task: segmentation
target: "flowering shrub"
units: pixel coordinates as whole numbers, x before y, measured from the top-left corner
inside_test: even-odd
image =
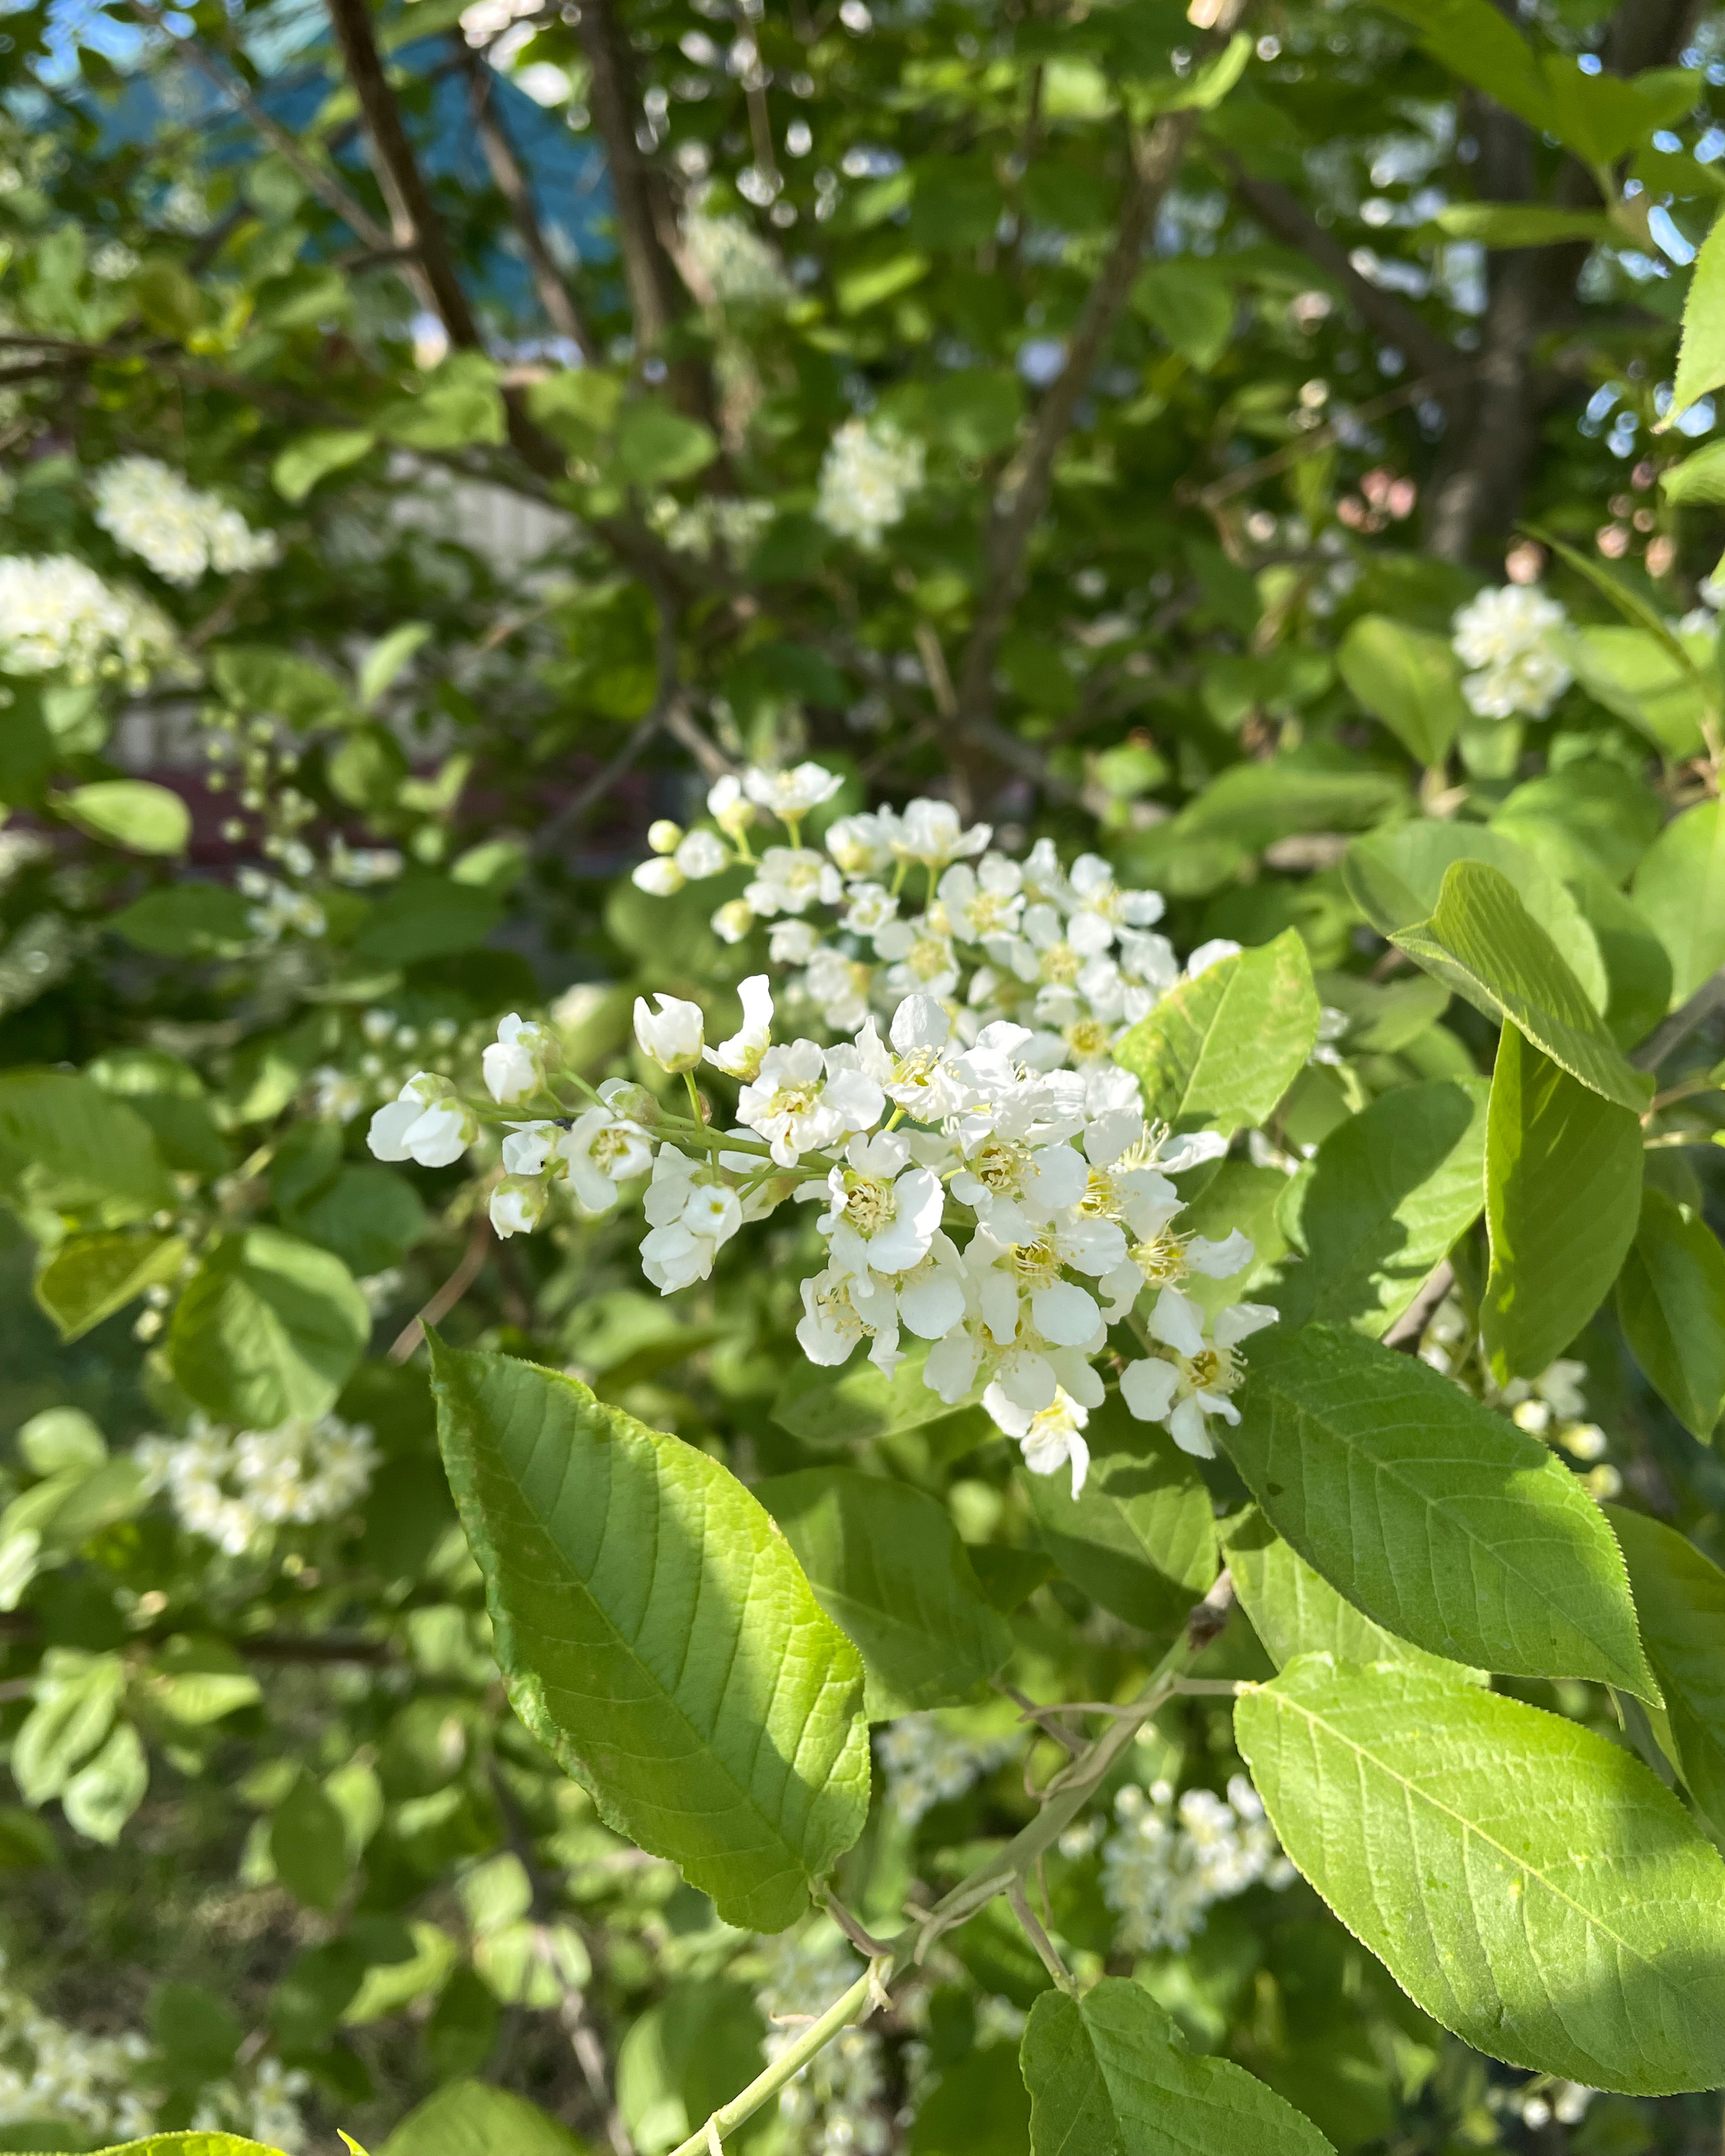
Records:
[[[1039,9],[489,0],[453,14],[338,0],[308,17],[237,2],[225,11],[13,13],[0,112],[0,2145],[177,2156],[1019,2156],[1178,2146],[1189,2156],[1712,2148],[1725,2052],[1725,1558],[1714,1451],[1725,1397],[1717,448],[1721,24],[1709,9],[1344,0]]]

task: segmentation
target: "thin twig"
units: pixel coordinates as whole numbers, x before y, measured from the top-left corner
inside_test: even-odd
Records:
[[[401,1331],[387,1353],[389,1361],[403,1364],[418,1350],[428,1326],[435,1326],[462,1297],[483,1267],[492,1234],[488,1214],[483,1209],[475,1212],[466,1249],[453,1271],[430,1300]]]
[[[1382,1335],[1382,1344],[1397,1351],[1410,1353],[1417,1353],[1421,1338],[1432,1316],[1455,1285],[1455,1275],[1447,1258],[1434,1270],[1408,1306]]]
[[[1022,1876],[1013,1877],[1007,1888],[1007,1900],[1037,1955],[1057,1985],[1064,1991],[1072,1992],[1075,1988],[1072,1978],[1049,1935],[1030,1906]]]
[[[1725,965],[1717,970],[1631,1054],[1628,1059],[1639,1071],[1652,1072],[1714,1014],[1725,1009]]]

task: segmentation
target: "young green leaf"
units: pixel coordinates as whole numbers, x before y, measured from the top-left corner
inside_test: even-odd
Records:
[[[1696,803],[1669,823],[1644,856],[1632,886],[1635,902],[1663,942],[1672,961],[1672,1003],[1681,1004],[1725,961],[1725,814],[1717,799]]]
[[[1695,262],[1684,309],[1681,335],[1672,400],[1663,423],[1669,426],[1709,392],[1725,384],[1725,216],[1716,221]]]
[[[1279,1668],[1303,1654],[1327,1652],[1341,1662],[1400,1662],[1425,1668],[1450,1682],[1484,1682],[1484,1674],[1434,1656],[1375,1623],[1338,1593],[1272,1527],[1257,1507],[1247,1507],[1223,1528],[1222,1547],[1237,1598],[1259,1641]]]
[[[1140,1983],[1107,1977],[1079,1999],[1057,1989],[1043,1993],[1033,2006],[1020,2050],[1023,2075],[1031,2096],[1032,2156],[1333,2156],[1332,2143],[1306,2117],[1247,2071],[1227,2059],[1193,2055],[1174,2020]]]
[[[69,820],[93,838],[136,851],[157,856],[184,852],[190,837],[191,815],[181,797],[163,786],[141,780],[96,781],[51,797],[53,805]]]
[[[1082,1491],[1075,1500],[1065,1470],[1054,1476],[1018,1475],[1040,1539],[1059,1570],[1104,1609],[1149,1632],[1176,1627],[1214,1581],[1218,1567],[1215,1524],[1209,1492],[1193,1462],[1161,1430],[1129,1421],[1115,1401],[1098,1412],[1089,1427],[1092,1460]]]
[[[1477,1215],[1484,1202],[1487,1084],[1442,1081],[1397,1088],[1341,1123],[1320,1145],[1311,1177],[1291,1188],[1283,1219],[1305,1256],[1286,1271],[1278,1299],[1285,1320],[1296,1325],[1315,1319],[1350,1323],[1377,1337],[1413,1299],[1423,1280]]]
[[[881,1438],[925,1427],[956,1412],[921,1380],[927,1349],[916,1342],[889,1380],[872,1364],[859,1358],[836,1371],[804,1362],[789,1374],[771,1406],[772,1420],[794,1436],[814,1444],[853,1444],[859,1439]]]
[[[1446,639],[1411,628],[1384,615],[1366,615],[1355,622],[1343,639],[1337,658],[1343,680],[1356,700],[1390,729],[1414,758],[1424,766],[1441,766],[1468,713],[1460,690],[1458,664]]]
[[[78,1833],[111,1848],[147,1794],[149,1774],[147,1757],[136,1730],[127,1721],[116,1726],[94,1757],[70,1777],[60,1796],[67,1820]]]
[[[816,1468],[757,1483],[753,1492],[782,1528],[821,1606],[858,1647],[867,1672],[866,1709],[870,1719],[881,1719],[978,1697],[1012,1653],[1012,1634],[1002,1616],[990,1605],[945,1508],[910,1486],[846,1469]]]
[[[355,429],[314,430],[291,440],[277,455],[271,467],[271,480],[278,493],[291,504],[302,504],[322,479],[360,461],[374,446],[377,437],[371,430]]]
[[[1615,1044],[1598,1010],[1550,937],[1527,911],[1509,878],[1480,862],[1460,861],[1446,872],[1437,906],[1427,921],[1395,932],[1390,939],[1487,1014],[1520,1027],[1545,1054],[1603,1097],[1640,1114],[1649,1096],[1650,1082],[1630,1066]]]
[[[1561,878],[1534,852],[1498,827],[1422,818],[1355,840],[1343,860],[1343,877],[1350,895],[1373,926],[1387,938],[1422,924],[1439,903],[1445,873],[1459,860],[1482,862],[1501,871],[1514,886],[1528,912],[1564,954],[1589,1001],[1603,1011],[1610,990],[1605,969],[1589,923]]]
[[[99,1216],[88,1225],[116,1225],[174,1203],[174,1187],[152,1130],[138,1113],[84,1076],[56,1070],[18,1070],[0,1075],[0,1189],[14,1200]]]
[[[42,1265],[34,1283],[37,1302],[55,1323],[64,1342],[77,1339],[152,1286],[169,1284],[178,1278],[189,1250],[184,1237],[119,1231],[68,1238]]]
[[[1589,696],[1639,728],[1670,759],[1685,757],[1703,748],[1706,700],[1693,674],[1666,641],[1647,628],[1624,622],[1579,624],[1570,631],[1566,644],[1578,682]],[[1706,639],[1693,639],[1705,649]]]
[[[589,1787],[606,1821],[649,1849],[676,1862],[729,1921],[756,1929],[783,1929],[806,1908],[808,1886],[860,1833],[868,1801],[869,1768],[860,1657],[820,1608],[782,1534],[757,1501],[715,1460],[597,1400],[579,1383],[503,1355],[461,1352],[433,1342],[433,1374],[444,1460],[472,1548],[485,1575],[497,1655],[518,1713],[562,1764]]]
[[[1114,1059],[1140,1078],[1150,1115],[1188,1128],[1204,1127],[1227,1133],[1265,1122],[1303,1066],[1317,1038],[1319,1006],[1304,944],[1291,928],[1265,945],[1227,957],[1171,990],[1117,1047]]]
[[[1488,0],[1383,0],[1389,11],[1412,24],[1422,44],[1448,67],[1538,130],[1551,130],[1553,125],[1549,87],[1525,39]]]
[[[1239,1428],[1218,1433],[1270,1524],[1347,1599],[1380,1624],[1438,1656],[1509,1675],[1592,1677],[1654,1701],[1658,1691],[1641,1652],[1623,1561],[1598,1508],[1549,1449],[1483,1406],[1416,1358],[1397,1354],[1345,1328],[1311,1325],[1296,1332],[1275,1328],[1252,1339]]]
[[[340,1812],[315,1779],[302,1772],[271,1817],[269,1833],[269,1851],[280,1880],[296,1897],[316,1909],[331,1911],[339,1899],[350,1874]]]
[[[1236,1704],[1236,1737],[1285,1851],[1340,1918],[1426,2012],[1488,2056],[1598,2087],[1648,2095],[1717,2086],[1725,2052],[1725,1864],[1665,1787],[1626,1750],[1589,1730],[1511,1699],[1401,1667],[1339,1666],[1326,1655],[1306,1657]]]
[[[1664,1694],[1668,1722],[1685,1783],[1717,1832],[1725,1835],[1725,1574],[1677,1529],[1622,1507],[1605,1508],[1627,1563],[1648,1655]]]
[[[94,2152],[93,2156],[284,2156],[281,2151],[238,2136],[219,2131],[188,2130],[158,2132]],[[357,2148],[359,2144],[349,2142],[349,2148]]]
[[[1539,1374],[1571,1342],[1605,1297],[1636,1234],[1642,1196],[1642,1139],[1637,1115],[1590,1091],[1506,1024],[1501,1034],[1491,1094],[1486,1161],[1486,1209],[1490,1245],[1490,1269],[1481,1312],[1483,1337],[1498,1380]]]
[[[406,2116],[382,2145],[378,2156],[582,2156],[585,2145],[537,2106],[510,2089],[464,2079],[447,2084]]]
[[[1712,1434],[1725,1406],[1725,1251],[1703,1217],[1651,1187],[1642,1193],[1638,1226],[1617,1283],[1617,1309],[1623,1331],[1644,1373],[1673,1412],[1692,1434],[1705,1440]]]
[[[217,1419],[267,1430],[295,1416],[317,1417],[328,1412],[365,1348],[371,1327],[371,1311],[346,1267],[334,1254],[273,1229],[259,1227],[218,1241],[180,1298],[168,1335],[168,1356],[176,1380],[190,1397]]]

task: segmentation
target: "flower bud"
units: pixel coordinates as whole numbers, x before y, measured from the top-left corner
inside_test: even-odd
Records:
[[[671,819],[660,819],[651,825],[647,834],[647,842],[654,854],[664,856],[674,853],[684,837],[681,827]]]
[[[756,806],[745,797],[740,780],[735,775],[727,774],[717,780],[708,794],[708,810],[727,836],[735,839],[756,820]]]
[[[513,1175],[504,1177],[492,1191],[488,1209],[492,1226],[499,1236],[506,1238],[521,1232],[531,1232],[544,1214],[547,1193],[543,1183],[527,1177]]]
[[[668,1073],[676,1074],[691,1070],[700,1065],[704,1043],[702,1011],[695,1003],[660,994],[654,998],[660,1008],[654,1014],[644,997],[635,1000],[633,1018],[636,1038],[644,1053]]]
[[[734,945],[745,939],[754,926],[756,917],[752,909],[745,899],[737,899],[721,905],[712,916],[711,926],[715,934],[724,942]]]
[[[660,857],[650,858],[638,864],[632,873],[631,880],[637,888],[655,897],[667,898],[674,895],[684,888],[686,879],[673,859]]]
[[[560,1054],[554,1036],[542,1025],[525,1021],[512,1012],[499,1022],[497,1041],[483,1049],[481,1068],[489,1092],[500,1106],[510,1106],[532,1095],[543,1088],[546,1070]]]

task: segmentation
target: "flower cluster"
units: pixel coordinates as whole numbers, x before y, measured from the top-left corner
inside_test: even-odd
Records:
[[[1555,2121],[1560,2127],[1580,2125],[1599,2090],[1570,2080],[1541,2076],[1514,2090],[1494,2087],[1487,2092],[1487,2103],[1493,2111],[1507,2113],[1535,2132]]]
[[[1020,1737],[979,1736],[958,1728],[937,1713],[929,1712],[904,1716],[876,1730],[875,1754],[886,1779],[889,1803],[908,1824],[914,1824],[938,1804],[954,1801],[992,1773],[1020,1748]]]
[[[269,1431],[230,1431],[197,1415],[182,1439],[152,1436],[141,1440],[135,1452],[151,1492],[165,1491],[182,1525],[235,1557],[266,1549],[276,1528],[334,1519],[350,1511],[366,1494],[377,1458],[370,1430],[328,1415],[315,1421],[295,1419]]]
[[[134,688],[175,664],[179,651],[173,624],[149,601],[125,587],[109,585],[86,565],[70,556],[0,556],[0,670],[28,676],[63,671],[74,685],[115,676]]]
[[[1087,854],[1066,870],[1047,841],[1016,862],[937,800],[838,819],[819,849],[800,845],[802,821],[837,791],[836,776],[809,765],[720,782],[708,798],[718,830],[659,826],[637,883],[665,892],[741,857],[756,871],[740,905],[771,925],[769,953],[792,969],[788,997],[824,1033],[775,1039],[775,996],[766,973],[743,981],[740,1029],[710,1046],[700,1006],[663,995],[635,1006],[638,1047],[666,1073],[685,1077],[691,1113],[681,1117],[620,1078],[594,1090],[562,1070],[555,1031],[510,1013],[483,1057],[488,1105],[466,1100],[447,1077],[420,1071],[372,1119],[369,1142],[377,1157],[441,1167],[459,1159],[499,1109],[509,1124],[490,1218],[501,1235],[532,1230],[561,1182],[585,1212],[602,1211],[645,1174],[644,1273],[665,1294],[708,1278],[721,1246],[788,1200],[814,1202],[822,1262],[803,1283],[798,1343],[818,1366],[841,1365],[858,1347],[889,1376],[915,1343],[925,1385],[953,1406],[975,1396],[1037,1474],[1069,1467],[1076,1495],[1088,1468],[1086,1424],[1108,1390],[1096,1359],[1108,1351],[1125,1407],[1199,1457],[1213,1453],[1208,1419],[1234,1420],[1242,1342],[1275,1313],[1244,1302],[1210,1312],[1182,1283],[1237,1278],[1254,1255],[1244,1235],[1209,1240],[1181,1231],[1177,1176],[1226,1150],[1224,1139],[1146,1128],[1138,1081],[1109,1059],[1119,1037],[1180,974],[1170,945],[1151,930],[1161,899],[1119,889],[1107,862]],[[736,1089],[734,1118],[721,1125],[695,1083],[697,1071],[715,1071]],[[782,822],[791,843],[748,851],[748,828],[762,812]],[[836,910],[840,937],[825,942],[812,913]],[[925,889],[921,912],[902,910],[912,871]],[[1205,964],[1236,947],[1220,944],[1196,955]]]
[[[886,420],[857,417],[845,422],[832,437],[820,466],[814,516],[828,531],[870,552],[879,547],[883,533],[902,520],[910,498],[920,489],[924,478],[925,455],[922,445]]]
[[[779,2107],[791,2156],[883,2156],[894,2144],[889,2099],[879,2036],[865,2027],[847,2028],[780,2091]],[[830,1921],[817,1919],[809,1926],[762,1941],[766,1968],[756,1993],[756,2004],[770,2025],[765,2047],[769,2063],[779,2057],[798,2037],[811,2001],[828,2001],[844,1992],[862,1972],[862,1963]]]
[[[1545,717],[1573,678],[1561,642],[1568,621],[1562,606],[1533,586],[1509,585],[1483,590],[1455,613],[1452,626],[1453,649],[1470,671],[1461,684],[1466,702],[1477,716],[1493,719]]]
[[[1171,1784],[1158,1780],[1147,1793],[1133,1783],[1121,1789],[1115,1801],[1117,1826],[1103,1846],[1102,1886],[1104,1900],[1119,1916],[1119,1944],[1130,1951],[1183,1951],[1204,1927],[1210,1908],[1261,1882],[1278,1890],[1292,1882],[1295,1872],[1282,1853],[1259,1799],[1245,1775],[1231,1778],[1226,1799],[1206,1789],[1194,1787],[1176,1800]]]
[[[736,565],[744,562],[777,513],[772,502],[713,495],[686,504],[667,494],[657,498],[648,510],[647,523],[673,552],[709,560],[718,552]]]
[[[155,458],[130,455],[103,467],[93,478],[95,520],[124,552],[134,554],[165,581],[184,589],[195,585],[209,569],[225,574],[269,567],[279,558],[280,543],[272,533],[253,531],[241,514],[212,494],[193,489],[180,473]]]
[[[697,207],[685,213],[682,232],[683,253],[695,289],[709,293],[718,304],[771,304],[788,298],[793,288],[776,252],[744,219],[730,214],[709,215]]]

